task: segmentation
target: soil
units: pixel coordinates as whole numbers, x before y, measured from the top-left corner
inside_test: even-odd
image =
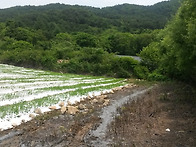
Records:
[[[194,103],[192,102],[195,94],[190,90],[191,88],[183,85],[169,83],[165,84],[154,85],[153,87],[139,85],[135,87],[127,87],[106,96],[110,100],[109,105],[106,106],[97,102],[92,103],[92,100],[87,99],[79,103],[86,106],[87,110],[80,110],[76,115],[62,114],[60,110],[55,110],[39,116],[32,120],[14,128],[0,132],[0,146],[5,147],[48,147],[52,146],[59,147],[63,147],[70,146],[68,147],[106,146],[148,147],[196,147],[196,108]]]

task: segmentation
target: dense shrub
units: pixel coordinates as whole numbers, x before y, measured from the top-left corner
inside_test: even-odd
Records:
[[[76,55],[67,62],[66,63],[62,63],[60,68],[62,71],[75,73],[82,74],[104,75],[108,76],[119,77],[127,78],[132,76],[133,74],[134,67],[139,63],[133,59],[129,57],[117,57],[116,55],[110,54],[103,50],[104,49],[96,48],[81,48],[79,52],[78,50]]]
[[[162,74],[163,75],[167,76],[172,79],[176,79],[194,84],[196,81],[196,40],[196,12],[196,0],[184,0],[176,15],[173,19],[159,35],[160,36],[159,41],[152,43],[146,48],[140,54],[143,60],[143,63],[152,71],[158,70],[161,75],[156,72],[152,73],[149,78],[152,79],[158,79],[163,80]]]
[[[148,75],[148,80],[153,81],[166,81],[168,78],[165,76],[155,71],[151,73]]]
[[[134,71],[134,75],[139,78],[142,79],[147,79],[148,77],[149,71],[147,67],[140,65],[136,66],[135,65]]]

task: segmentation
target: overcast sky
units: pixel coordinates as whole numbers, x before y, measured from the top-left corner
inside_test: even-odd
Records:
[[[0,0],[0,8],[6,8],[14,6],[35,5],[43,5],[51,3],[61,3],[75,5],[75,4],[82,5],[97,7],[101,7],[112,6],[119,4],[128,3],[132,4],[145,5],[152,5],[158,2],[164,1],[168,1],[166,0]]]

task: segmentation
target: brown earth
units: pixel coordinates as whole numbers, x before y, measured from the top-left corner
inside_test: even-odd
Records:
[[[114,94],[108,94],[106,100],[110,99],[109,106],[103,105],[102,101],[91,100],[87,99],[81,103],[80,107],[85,106],[85,110],[83,107],[76,115],[62,114],[60,110],[55,110],[46,114],[37,117],[33,120],[16,127],[12,129],[0,132],[0,146],[5,147],[36,147],[49,146],[62,147],[66,146],[73,147],[99,146],[99,143],[95,144],[91,143],[94,141],[99,142],[106,142],[105,146],[152,147],[196,147],[196,109],[195,104],[189,102],[194,102],[195,94],[191,89],[191,87],[178,84],[168,83],[166,84],[162,84],[156,85],[151,89],[146,92],[131,99],[124,104],[117,108],[117,112],[114,116],[109,125],[105,131],[104,138],[97,138],[93,135],[89,135],[92,131],[97,129],[103,122],[103,121],[100,117],[105,109],[122,98],[127,97],[139,91],[145,90],[149,86],[128,87],[118,91],[115,91]]]

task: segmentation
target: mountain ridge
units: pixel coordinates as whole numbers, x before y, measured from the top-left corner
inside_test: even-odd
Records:
[[[180,5],[180,0],[173,0],[161,2],[151,6],[143,6],[131,4],[125,4],[113,6],[111,7],[97,8],[89,6],[69,5],[62,4],[58,3],[54,4],[50,4],[42,6],[18,6],[10,8],[4,9],[0,9],[0,22],[6,22],[10,20],[17,22],[20,26],[25,27],[29,27],[35,29],[41,29],[47,31],[52,28],[51,26],[55,27],[64,32],[73,32],[84,31],[84,32],[90,28],[93,29],[103,30],[115,27],[120,31],[125,32],[135,32],[135,30],[154,29],[159,29],[163,28],[172,15],[174,15]],[[40,23],[46,25],[45,29]]]

